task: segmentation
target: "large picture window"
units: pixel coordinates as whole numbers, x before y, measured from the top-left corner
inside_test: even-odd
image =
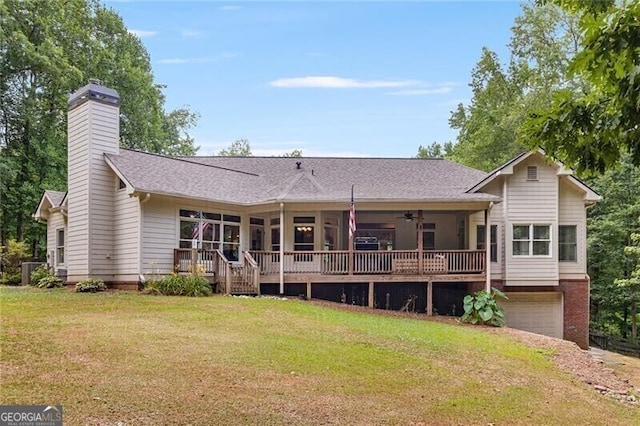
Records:
[[[294,217],[294,251],[314,251],[315,227],[315,217]]]
[[[207,250],[214,250],[221,249],[229,261],[237,261],[239,258],[240,242],[240,224],[241,220],[240,216],[193,210],[180,209],[180,225],[179,248],[190,248],[195,247]]]
[[[559,225],[558,248],[559,261],[577,261],[577,225]]]
[[[534,224],[519,225],[513,225],[513,256],[551,256],[551,226],[547,224],[542,225]]]
[[[497,262],[497,225],[491,225],[490,230],[490,262]],[[485,225],[477,225],[476,233],[477,237],[476,250],[485,250],[486,232]]]

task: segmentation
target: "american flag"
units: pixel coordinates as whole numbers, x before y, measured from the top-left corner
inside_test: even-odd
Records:
[[[200,223],[196,221],[193,225],[192,234],[192,239],[197,240],[199,239],[200,231]],[[210,225],[210,223],[206,222],[205,221],[202,225],[202,234],[203,232],[203,235]]]
[[[354,237],[356,230],[356,222],[355,207],[353,191],[353,186],[352,184],[351,191],[351,199],[349,213],[349,237],[352,238]]]

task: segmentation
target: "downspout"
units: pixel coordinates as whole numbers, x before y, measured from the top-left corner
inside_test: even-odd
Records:
[[[285,244],[284,237],[284,203],[280,203],[280,233],[279,256],[280,261],[279,264],[279,294],[284,296],[284,242]]]
[[[488,208],[484,210],[485,232],[485,268],[486,280],[485,289],[488,294],[491,290],[491,259],[490,255],[491,251],[491,231],[490,216],[491,210],[494,204],[493,202],[490,202]]]

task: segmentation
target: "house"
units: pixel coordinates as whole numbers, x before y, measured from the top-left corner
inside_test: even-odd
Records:
[[[47,225],[47,256],[49,264],[71,284],[89,277],[101,278],[115,288],[135,288],[153,274],[201,272],[225,292],[299,295],[384,309],[399,309],[412,299],[416,310],[430,314],[461,315],[464,295],[491,286],[502,289],[510,299],[503,303],[510,326],[570,340],[586,349],[588,342],[589,278],[586,273],[586,209],[600,197],[558,162],[548,162],[542,152],[524,153],[489,174],[441,159],[237,157],[193,157],[173,158],[119,148],[119,98],[116,92],[93,81],[70,96],[68,118],[68,192],[45,191],[34,217]],[[356,229],[351,237],[349,230],[352,193],[355,207]]]

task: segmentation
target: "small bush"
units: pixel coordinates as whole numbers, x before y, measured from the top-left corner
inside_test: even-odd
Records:
[[[465,313],[461,318],[462,321],[474,324],[490,325],[498,327],[504,326],[505,322],[503,310],[496,302],[496,297],[507,299],[506,295],[502,292],[494,288],[490,293],[485,290],[478,291],[472,295],[468,295],[463,299]]]
[[[106,290],[107,288],[105,284],[102,280],[98,279],[86,279],[76,284],[75,289],[76,292],[89,292],[93,293]]]
[[[39,286],[40,281],[44,278],[50,277],[54,277],[54,271],[45,264],[38,267],[32,271],[30,276],[31,280],[31,285],[35,286]]]
[[[206,278],[196,275],[182,275],[172,274],[161,279],[148,281],[142,291],[147,294],[166,295],[191,296],[191,297],[210,296],[212,292],[211,286]]]
[[[0,284],[5,285],[16,286],[21,285],[22,279],[21,274],[19,273],[10,273],[6,272],[4,273],[3,273],[0,279]]]
[[[37,287],[40,288],[58,288],[63,287],[63,282],[61,278],[52,275],[50,276],[46,276],[42,278],[38,281]]]

